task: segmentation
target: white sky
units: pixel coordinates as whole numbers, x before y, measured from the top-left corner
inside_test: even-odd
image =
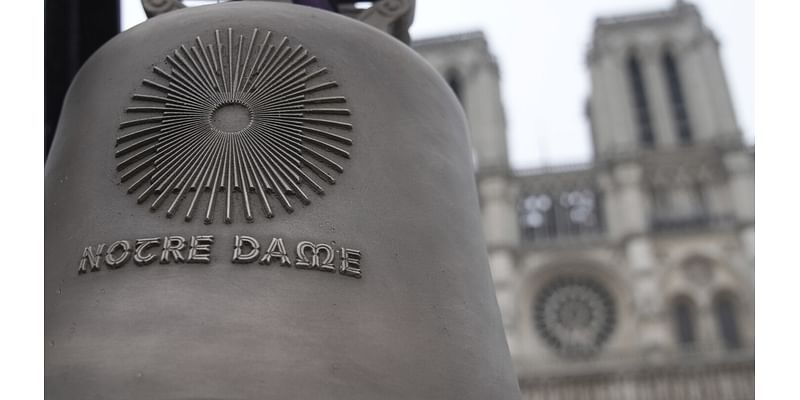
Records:
[[[588,161],[591,157],[590,133],[583,111],[589,88],[588,72],[584,60],[595,17],[670,8],[675,0],[574,0],[554,1],[532,0],[417,0],[415,20],[411,30],[413,38],[423,38],[472,30],[483,30],[487,36],[491,50],[499,60],[504,105],[508,124],[508,142],[512,166],[516,169]],[[740,124],[748,142],[754,143],[754,35],[753,0],[694,0],[707,24],[720,40],[722,57]],[[123,30],[144,20],[140,0],[121,0]]]

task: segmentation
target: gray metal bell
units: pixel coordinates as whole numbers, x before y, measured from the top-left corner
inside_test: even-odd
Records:
[[[45,172],[46,222],[45,281],[45,389],[47,399],[512,399],[519,397],[488,268],[464,118],[458,102],[435,71],[403,43],[359,21],[312,8],[271,2],[239,2],[171,11],[116,36],[87,61],[69,89]]]

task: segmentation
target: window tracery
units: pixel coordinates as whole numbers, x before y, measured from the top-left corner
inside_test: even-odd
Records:
[[[595,280],[581,277],[560,277],[550,282],[541,290],[535,300],[533,314],[536,329],[540,336],[555,350],[563,356],[570,358],[584,358],[595,354],[608,339],[614,330],[616,322],[615,302],[607,289]]]
[[[602,231],[602,216],[600,212],[600,197],[598,193],[590,189],[569,189],[569,190],[531,194],[522,198],[520,205],[520,220],[523,236],[531,240],[544,240],[567,236],[574,236],[599,233]]]

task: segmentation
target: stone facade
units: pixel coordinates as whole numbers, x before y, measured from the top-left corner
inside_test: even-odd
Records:
[[[719,55],[719,44],[693,5],[679,1],[670,9],[651,13],[597,19],[587,61],[592,87],[586,108],[595,154],[590,164],[560,166],[521,171],[509,167],[498,67],[480,31],[419,41],[413,45],[446,79],[463,105],[470,125],[478,188],[491,267],[508,340],[525,399],[754,399],[754,149],[743,142]]]

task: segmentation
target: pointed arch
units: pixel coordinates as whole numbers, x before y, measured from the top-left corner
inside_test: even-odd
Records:
[[[671,310],[676,342],[680,346],[686,349],[690,349],[695,346],[697,339],[697,310],[695,304],[688,296],[682,295],[678,295],[672,301]]]
[[[725,348],[731,350],[741,348],[742,342],[739,321],[739,311],[738,302],[734,294],[728,291],[721,291],[714,296],[713,303],[713,310],[717,326],[718,333]]]
[[[463,79],[460,73],[454,68],[450,68],[444,75],[446,81],[449,86],[460,102],[463,104]]]

